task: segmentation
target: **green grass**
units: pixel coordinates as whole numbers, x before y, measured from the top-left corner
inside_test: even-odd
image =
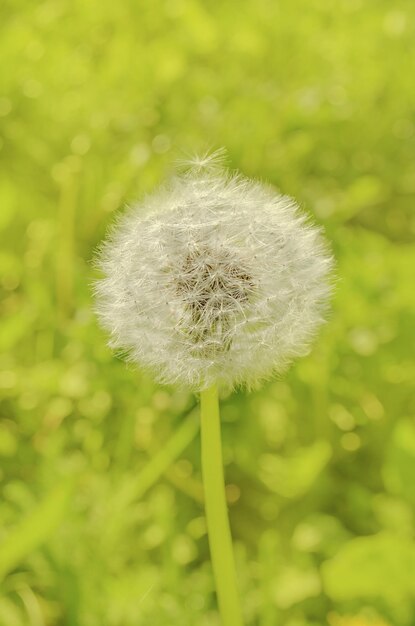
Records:
[[[231,522],[236,548],[237,568],[247,626],[414,626],[415,602],[415,456],[413,331],[415,318],[414,264],[415,127],[412,108],[415,97],[414,7],[412,0],[384,0],[203,2],[178,0],[145,2],[7,0],[1,5],[0,198],[2,320],[0,328],[2,410],[0,421],[0,626],[219,626],[203,511],[198,423],[193,410],[196,400],[178,389],[162,388],[112,355],[94,317],[89,286],[94,274],[90,260],[116,210],[155,187],[184,153],[227,146],[230,166],[270,182],[298,199],[325,228],[337,260],[338,282],[330,319],[309,357],[297,362],[288,375],[251,394],[238,393],[223,399],[223,436]]]

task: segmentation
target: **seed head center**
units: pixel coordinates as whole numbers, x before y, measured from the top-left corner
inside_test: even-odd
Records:
[[[249,272],[238,259],[234,259],[231,253],[224,248],[216,249],[210,249],[205,246],[200,246],[187,252],[183,261],[180,276],[176,281],[176,289],[183,301],[184,308],[190,321],[186,326],[185,330],[195,344],[204,343],[204,351],[209,344],[211,350],[214,345],[216,350],[228,350],[231,344],[233,324],[241,314],[243,305],[247,303],[254,288],[254,282]]]

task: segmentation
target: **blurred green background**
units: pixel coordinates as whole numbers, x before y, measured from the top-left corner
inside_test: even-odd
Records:
[[[196,399],[177,389],[162,388],[112,355],[91,309],[92,254],[118,209],[155,187],[184,153],[227,146],[230,167],[268,181],[297,198],[325,228],[337,260],[338,279],[331,317],[310,356],[296,363],[287,376],[251,394],[240,393],[223,398],[223,431],[230,512],[247,626],[413,626],[415,622],[415,570],[414,521],[415,487],[414,359],[411,350],[415,312],[414,267],[415,117],[415,8],[412,0],[297,0],[214,1],[188,0],[119,1],[101,0],[6,0],[1,4],[0,197],[2,321],[0,330],[2,411],[0,422],[0,626],[219,626],[207,545],[200,468]]]

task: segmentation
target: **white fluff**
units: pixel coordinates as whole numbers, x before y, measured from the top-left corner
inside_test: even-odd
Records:
[[[261,380],[285,369],[294,357],[305,354],[310,342],[321,323],[331,289],[329,277],[333,262],[318,229],[310,224],[293,199],[279,194],[275,189],[239,175],[232,175],[205,158],[194,162],[186,173],[176,176],[163,187],[126,212],[116,225],[99,253],[98,263],[104,277],[96,282],[97,311],[102,324],[111,334],[111,346],[122,350],[129,359],[152,371],[158,381],[172,384],[177,383],[198,390],[217,383],[230,387],[241,385],[252,387]]]

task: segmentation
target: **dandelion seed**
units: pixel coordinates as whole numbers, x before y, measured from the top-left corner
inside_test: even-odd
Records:
[[[296,356],[304,354],[323,319],[330,288],[329,278],[332,261],[320,232],[300,211],[294,200],[261,183],[249,180],[238,174],[230,174],[220,166],[215,158],[205,155],[198,160],[193,159],[187,172],[174,177],[158,191],[128,210],[118,223],[99,254],[98,264],[105,276],[96,283],[97,309],[101,322],[110,332],[112,346],[123,351],[130,360],[152,371],[159,382],[184,385],[197,391],[217,383],[231,388],[239,385],[254,386],[263,379],[284,370]]]

